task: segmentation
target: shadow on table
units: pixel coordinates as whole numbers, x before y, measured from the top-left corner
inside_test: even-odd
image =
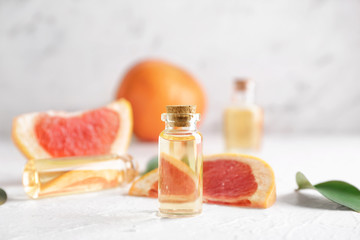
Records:
[[[294,191],[294,192],[283,195],[282,195],[277,198],[279,202],[282,202],[286,204],[302,207],[307,208],[321,209],[332,210],[339,210],[350,211],[350,209],[337,203],[331,201],[322,196],[318,196]]]
[[[10,180],[6,181],[2,181],[0,184],[0,188],[4,189],[6,191],[7,195],[7,201],[10,202],[14,202],[25,201],[29,200],[29,197],[26,196],[23,186],[21,182],[22,181],[14,180]]]
[[[13,187],[22,186],[22,184],[21,180],[17,179],[9,179],[5,181],[1,181],[0,183],[0,187],[4,188],[9,187]]]
[[[19,202],[31,200],[31,199],[24,194],[20,195],[19,193],[19,195],[15,195],[15,196],[8,197],[8,200],[6,201],[11,202]]]

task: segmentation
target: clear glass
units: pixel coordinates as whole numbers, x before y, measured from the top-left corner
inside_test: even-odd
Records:
[[[241,91],[236,89],[234,92],[232,104],[225,109],[224,116],[224,127],[223,125],[225,139],[226,151],[230,152],[249,153],[255,153],[260,150],[263,133],[263,110],[254,103],[254,85],[252,85],[246,90]]]
[[[186,114],[191,117],[186,126],[178,127],[176,123],[172,120],[171,114],[162,114],[162,120],[166,122],[166,127],[159,137],[159,184],[158,189],[159,211],[160,216],[165,217],[174,217],[193,216],[201,213],[202,209],[202,171],[203,165],[202,142],[202,136],[196,127],[196,123],[199,119],[199,114]]]
[[[102,155],[100,156],[68,157],[63,158],[41,159],[29,160],[26,165],[23,172],[23,184],[26,194],[33,199],[56,196],[67,194],[81,193],[100,190],[115,187],[130,182],[138,175],[137,168],[129,155]]]

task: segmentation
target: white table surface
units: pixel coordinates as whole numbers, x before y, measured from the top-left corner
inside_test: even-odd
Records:
[[[360,187],[360,136],[317,136],[287,137],[275,136],[265,138],[263,150],[259,155],[272,166],[275,171],[278,197],[276,203],[269,209],[253,209],[204,204],[202,215],[193,218],[171,219],[162,219],[157,216],[157,199],[126,196],[126,190],[116,189],[99,192],[38,200],[29,200],[24,193],[21,184],[21,175],[25,160],[8,138],[0,141],[1,166],[0,171],[0,186],[8,192],[8,201],[0,207],[0,239],[142,239],[282,239],[360,239],[360,213],[356,213],[327,200],[312,190],[296,192],[295,173],[300,169],[313,183],[334,179],[344,180]],[[133,142],[129,150],[142,167],[151,156],[156,155],[158,145]],[[221,152],[223,147],[221,136],[204,134],[204,154]]]

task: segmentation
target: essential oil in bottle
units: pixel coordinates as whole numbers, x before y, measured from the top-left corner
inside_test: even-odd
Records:
[[[176,217],[193,216],[201,213],[202,209],[202,168],[203,164],[202,145],[202,136],[198,130],[196,124],[200,119],[200,114],[196,113],[196,106],[182,105],[166,106],[167,113],[162,113],[162,120],[165,121],[165,130],[160,133],[159,140],[159,156],[158,160],[159,166],[158,196],[159,204],[159,215],[163,217]]]
[[[254,103],[255,82],[247,79],[240,79],[235,81],[233,97],[231,105],[226,108],[224,114],[224,131],[226,150],[230,152],[251,153],[257,152],[260,148],[263,132],[263,110]]]
[[[138,174],[137,169],[129,155],[101,155],[97,156],[69,157],[60,158],[38,159],[28,161],[24,169],[23,176],[23,184],[26,194],[30,197],[34,199],[61,195],[87,192],[116,187],[132,181]]]

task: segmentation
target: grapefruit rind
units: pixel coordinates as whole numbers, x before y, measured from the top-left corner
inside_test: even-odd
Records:
[[[158,181],[158,170],[157,168],[147,173],[136,180],[133,183],[129,190],[129,195],[138,196],[157,197],[157,194],[156,196],[152,196],[150,193],[151,190],[154,183]]]
[[[124,99],[120,99],[120,100],[113,102],[106,106],[108,108],[115,111],[119,114],[121,127],[120,125],[120,127],[116,138],[112,145],[111,152],[112,153],[125,154],[129,146],[132,134],[133,126],[133,117],[132,108],[130,102]]]
[[[17,117],[13,120],[12,138],[15,144],[25,156],[25,157],[29,159],[48,158],[52,157],[39,143],[35,131],[35,127],[40,113],[35,112],[21,115]],[[119,117],[120,126],[116,137],[111,146],[111,153],[116,153],[121,154],[125,153],[130,143],[133,125],[133,118],[131,105],[126,99],[120,99],[105,106],[105,108],[115,111]],[[46,114],[50,116],[55,116],[68,118],[80,115],[87,111],[76,112],[50,111],[46,112]]]
[[[34,127],[37,121],[37,117],[40,113],[30,113],[28,114],[24,114],[17,117],[13,120],[12,137],[14,143],[25,156],[26,158],[31,159],[37,158],[38,155],[40,159],[41,158],[49,158],[52,156],[48,152],[43,149],[38,142]],[[48,114],[50,115],[54,115],[54,111],[49,111]],[[58,115],[62,115],[63,112],[57,112]]]

